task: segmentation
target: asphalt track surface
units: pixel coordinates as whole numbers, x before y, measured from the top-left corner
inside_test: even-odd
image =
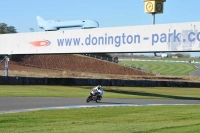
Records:
[[[86,103],[86,98],[56,98],[32,97],[0,97],[0,114],[2,114],[10,112],[27,112],[27,110],[32,111],[37,109],[40,110],[44,109],[44,110],[56,108],[63,107],[68,108],[66,107],[74,108],[78,108],[79,106],[83,107],[85,106],[89,107],[108,106],[122,106],[126,105],[137,106],[142,106],[161,105],[192,105],[196,104],[200,105],[200,100],[178,100],[164,99],[166,100],[160,99],[119,99],[103,98],[101,102],[99,103],[94,102]]]
[[[198,64],[192,64],[198,68],[198,69],[190,73],[191,76],[200,76],[200,65]]]
[[[164,99],[166,100],[160,99],[119,99],[103,98],[101,102],[99,103],[94,102],[86,103],[86,98],[54,98],[34,97],[0,97],[0,114],[2,114],[12,112],[24,112],[36,110],[46,110],[50,109],[69,108],[90,107],[94,107],[103,106],[101,107],[108,106],[125,106],[129,105],[134,106],[144,106],[163,105],[192,105],[196,104],[200,105],[200,100],[178,100]],[[191,76],[200,76],[200,65],[198,64],[193,64],[198,68],[197,70],[190,73]]]

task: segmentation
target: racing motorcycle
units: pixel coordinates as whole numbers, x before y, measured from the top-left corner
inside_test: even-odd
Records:
[[[102,97],[103,96],[98,95],[94,95],[91,91],[90,96],[88,96],[88,98],[86,100],[87,104],[88,103],[91,101],[96,101],[97,103],[101,101]]]
[[[93,101],[100,102],[102,98],[102,96],[97,95],[95,96],[91,95],[87,97],[89,98],[86,99],[87,104],[88,103],[91,101]]]

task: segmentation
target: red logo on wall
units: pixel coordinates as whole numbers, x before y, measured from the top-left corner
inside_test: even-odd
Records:
[[[28,42],[31,44],[37,47],[48,46],[52,43],[51,42],[47,40],[42,40],[44,41],[38,41]]]

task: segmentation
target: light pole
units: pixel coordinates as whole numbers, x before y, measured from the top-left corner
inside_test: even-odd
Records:
[[[5,74],[6,77],[8,77],[8,71],[9,59],[8,55],[6,55],[3,60],[0,61],[0,65],[4,60],[5,62],[4,69],[5,69],[3,73],[1,74]]]
[[[144,3],[145,1],[145,8],[144,6],[145,13],[152,14],[152,23],[154,26],[155,22],[155,16],[156,14],[160,14],[163,13],[164,6],[164,2],[166,2],[166,0],[143,0]]]
[[[8,70],[9,58],[8,56],[5,56],[5,76],[8,77]]]

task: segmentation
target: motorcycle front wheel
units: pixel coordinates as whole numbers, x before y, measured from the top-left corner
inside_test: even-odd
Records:
[[[91,96],[89,96],[86,100],[86,101],[88,104],[91,100]]]

